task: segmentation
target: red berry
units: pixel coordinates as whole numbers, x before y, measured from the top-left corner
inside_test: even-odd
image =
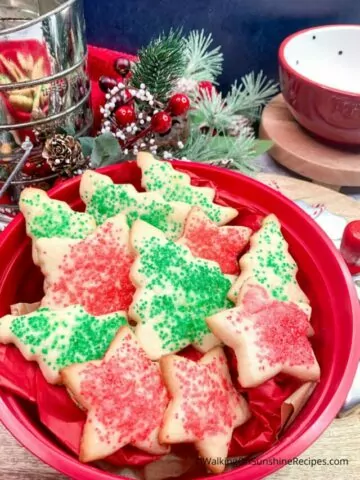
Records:
[[[24,165],[22,169],[22,172],[27,175],[32,176],[34,175],[36,170],[37,166],[35,162],[27,161]]]
[[[169,131],[172,125],[172,120],[171,116],[167,113],[163,111],[157,113],[152,117],[151,124],[152,130],[157,133],[163,134]]]
[[[131,105],[124,105],[120,107],[119,107],[115,114],[116,119],[119,125],[122,126],[128,125],[136,120],[136,117],[134,109]]]
[[[117,81],[113,78],[105,76],[101,76],[99,79],[99,86],[101,90],[105,93],[106,93],[117,85]]]
[[[201,81],[200,83],[199,81],[198,87],[199,93],[203,96],[207,95],[207,96],[211,98],[214,90],[214,87],[212,83],[208,81]]]
[[[114,69],[117,73],[123,77],[124,77],[129,73],[130,69],[130,62],[128,59],[122,58],[118,58],[114,63]]]
[[[190,101],[189,99],[186,95],[179,93],[174,95],[170,98],[168,105],[168,107],[171,113],[175,116],[179,116],[184,114],[189,110],[190,106]]]
[[[46,161],[47,160],[41,160],[40,162],[38,161],[27,161],[24,165],[22,171],[25,174],[29,176],[38,177],[44,177],[53,173],[50,166]]]
[[[54,173],[49,164],[45,161],[44,162],[37,165],[36,174],[35,172],[36,176],[41,177],[45,177],[50,175]]]

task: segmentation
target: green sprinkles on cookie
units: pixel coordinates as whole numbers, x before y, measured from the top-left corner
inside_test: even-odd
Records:
[[[191,206],[196,206],[201,207],[211,220],[219,225],[222,225],[227,223],[237,216],[237,212],[235,209],[218,205],[213,202],[215,195],[215,190],[207,187],[199,187],[191,185],[189,175],[175,170],[172,165],[168,162],[157,160],[149,154],[143,152],[138,155],[138,164],[142,171],[142,186],[148,191],[158,191],[166,201],[180,201],[186,203]]]
[[[67,203],[61,201],[50,199],[45,192],[32,188],[28,188],[23,191],[21,195],[19,204],[21,212],[25,215],[27,231],[30,236],[35,239],[40,238],[51,238],[55,237],[77,239],[81,239],[85,238],[95,229],[96,225],[94,220],[89,214],[76,212],[71,209]]]
[[[165,354],[178,351],[191,344],[201,345],[205,337],[211,333],[205,321],[206,317],[224,309],[230,308],[234,305],[226,298],[231,285],[230,280],[221,272],[220,268],[216,263],[193,257],[188,249],[165,239],[162,233],[140,221],[133,226],[133,246],[138,253],[137,270],[133,272],[135,282],[139,282],[140,288],[132,305],[129,312],[136,320],[140,322],[135,331],[143,346],[151,358],[155,359]],[[145,229],[154,235],[142,237],[137,235],[138,230]],[[154,336],[154,342],[150,339]]]
[[[95,317],[89,314],[80,306],[73,306],[58,310],[51,310],[47,308],[41,308],[27,315],[15,316],[8,315],[0,319],[0,343],[15,343],[26,359],[37,361],[45,377],[49,383],[60,383],[60,369],[73,364],[101,359],[120,327],[127,324],[126,314],[121,312]]]
[[[165,201],[161,195],[156,193],[139,193],[131,184],[113,184],[109,178],[94,172],[87,172],[82,179],[81,191],[83,199],[87,205],[86,210],[95,220],[98,225],[102,224],[108,219],[120,213],[125,214],[130,228],[135,220],[141,219],[161,230],[171,239],[177,239],[181,234],[184,222],[190,208],[186,203],[174,202]],[[99,177],[107,178],[106,182],[102,182]]]
[[[280,223],[274,215],[270,215],[264,220],[261,229],[250,239],[250,250],[240,259],[240,265],[242,273],[239,278],[234,284],[230,292],[229,296],[233,301],[238,296],[245,281],[251,278],[251,284],[255,283],[266,288],[271,297],[280,301],[299,301],[308,302],[307,298],[300,288],[297,282],[296,277],[298,270],[297,264],[288,251],[288,245],[281,231],[281,227]]]

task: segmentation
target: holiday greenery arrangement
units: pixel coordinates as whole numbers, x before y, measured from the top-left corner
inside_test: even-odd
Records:
[[[222,71],[223,56],[219,47],[212,48],[213,38],[202,31],[193,31],[186,37],[178,30],[161,35],[139,51],[139,61],[132,64],[128,60],[119,59],[114,66],[116,72],[120,75],[120,79],[105,77],[100,78],[100,86],[106,94],[106,102],[102,109],[103,119],[101,133],[118,139],[119,145],[117,156],[119,161],[134,157],[141,150],[148,150],[161,157],[205,162],[230,168],[249,174],[257,170],[253,159],[270,148],[271,142],[256,139],[254,126],[258,121],[262,109],[271,97],[277,93],[277,85],[265,77],[261,71],[258,75],[251,73],[234,83],[226,96],[216,90],[217,80]],[[97,155],[91,163],[97,167],[105,164]]]
[[[23,152],[19,150],[19,160],[15,169],[11,163],[1,162],[0,180],[11,186],[10,195],[15,203],[22,189],[35,183],[40,188],[44,179],[44,188],[49,188],[57,177],[70,177],[80,174],[87,168],[96,168],[134,158],[140,150],[146,150],[163,159],[174,158],[202,162],[226,167],[248,174],[253,174],[257,168],[254,158],[271,148],[271,142],[256,139],[256,126],[263,108],[270,98],[277,93],[278,86],[262,74],[250,73],[233,84],[228,93],[224,94],[217,90],[218,80],[222,72],[223,57],[220,46],[214,47],[212,35],[196,30],[185,36],[180,29],[171,31],[160,35],[139,51],[137,61],[131,62],[123,57],[115,60],[113,77],[103,76],[98,80],[105,99],[101,107],[102,121],[96,136],[75,138],[75,131],[60,129],[54,132],[46,127],[37,129],[32,134],[33,154],[31,160],[26,160]],[[0,158],[6,156],[7,140],[0,138]],[[10,203],[9,196],[2,187],[0,194],[0,203]],[[16,169],[22,181],[11,182],[12,171]],[[0,214],[9,213],[0,209]]]

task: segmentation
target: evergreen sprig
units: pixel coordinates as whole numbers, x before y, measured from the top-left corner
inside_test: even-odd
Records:
[[[254,72],[250,73],[241,78],[239,85],[235,82],[232,86],[231,89],[226,98],[226,102],[230,107],[232,112],[246,116],[256,121],[260,116],[262,109],[267,103],[278,91],[278,84],[267,78],[261,70],[256,76]]]
[[[254,159],[257,155],[257,141],[254,136],[241,135],[237,137],[223,136],[214,136],[210,133],[204,134],[198,129],[192,128],[188,140],[183,148],[174,154],[175,158],[185,158],[213,165],[224,166],[227,168],[236,170],[248,175],[252,175],[258,171],[258,167]]]
[[[258,119],[262,109],[271,97],[277,93],[278,89],[278,85],[266,78],[261,71],[257,76],[253,73],[243,76],[238,86],[236,81],[232,86],[229,93],[225,97],[214,89],[210,95],[207,91],[203,93],[195,99],[194,109],[190,114],[193,121],[200,126],[205,126],[214,131],[226,131],[232,124],[241,115],[255,122]]]
[[[183,76],[184,78],[194,80],[198,82],[203,81],[209,81],[217,85],[217,78],[222,72],[223,55],[221,52],[221,47],[219,46],[210,50],[213,40],[212,34],[205,35],[204,30],[199,31],[192,31],[187,38],[184,39],[184,53],[187,64]]]
[[[177,80],[183,75],[186,64],[186,59],[184,55],[184,50],[182,30],[172,30],[167,34],[162,33],[158,38],[151,41],[149,45],[141,49],[138,54],[139,62],[133,64],[131,82],[134,87],[139,88],[141,84],[145,84],[152,94],[160,101],[165,101],[174,87]]]

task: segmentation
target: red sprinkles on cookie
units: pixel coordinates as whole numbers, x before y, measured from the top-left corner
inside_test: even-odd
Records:
[[[223,273],[228,274],[240,274],[238,258],[247,245],[252,232],[249,228],[240,226],[228,226],[220,227],[210,220],[204,212],[199,207],[193,207],[186,220],[184,233],[178,243],[185,245],[189,248],[194,256],[217,262],[220,266]]]
[[[100,361],[74,365],[63,370],[62,375],[64,383],[73,395],[75,400],[88,411],[87,421],[83,433],[80,452],[80,461],[88,462],[107,457],[129,443],[152,454],[164,454],[170,449],[166,446],[158,443],[158,435],[164,412],[169,401],[168,394],[161,376],[158,364],[149,360],[139,345],[137,339],[128,327],[124,327],[119,330],[104,359]]]
[[[45,284],[45,296],[40,305],[52,308],[60,308],[75,304],[81,304],[91,315],[101,315],[122,310],[127,311],[132,301],[135,289],[129,278],[129,274],[134,258],[129,249],[129,230],[124,216],[119,215],[97,228],[95,232],[85,239],[81,241],[59,239],[39,240],[38,245],[38,255],[41,267],[46,279]]]
[[[310,342],[308,338],[313,332],[309,321],[310,309],[308,305],[298,303],[286,302],[271,299],[264,288],[257,286],[249,286],[239,306],[217,314],[207,319],[208,326],[219,339],[234,350],[237,358],[239,382],[244,387],[255,387],[275,376],[279,373],[283,372],[306,381],[311,380],[315,381],[319,379],[320,370]]]
[[[164,422],[159,435],[160,441],[170,443],[193,442],[203,458],[222,458],[226,457],[233,429],[249,420],[250,414],[246,401],[234,388],[229,374],[226,357],[221,347],[216,347],[210,351],[198,362],[174,355],[163,357],[160,361],[161,370],[172,399],[165,413]],[[214,473],[223,471],[222,465],[208,465]]]

